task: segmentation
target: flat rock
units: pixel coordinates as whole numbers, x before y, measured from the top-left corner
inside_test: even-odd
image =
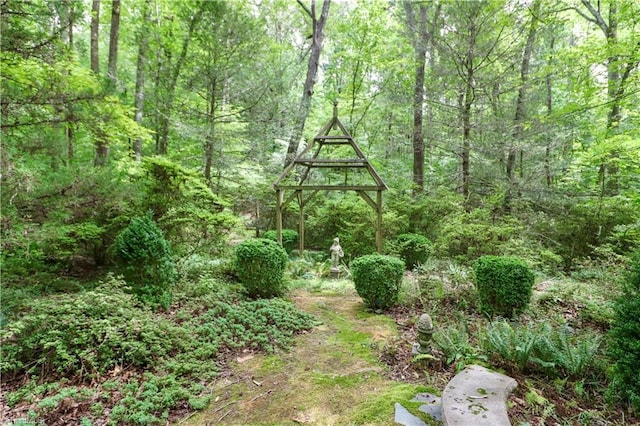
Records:
[[[404,407],[399,403],[395,403],[395,413],[394,422],[401,425],[406,426],[426,426],[425,422],[412,414]]]
[[[453,426],[511,426],[507,411],[506,400],[511,391],[517,387],[517,382],[512,378],[477,365],[471,365],[454,377],[447,385],[442,394],[442,415],[444,425]]]

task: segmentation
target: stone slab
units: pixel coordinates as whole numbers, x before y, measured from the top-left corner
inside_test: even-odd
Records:
[[[511,391],[517,387],[517,382],[512,378],[477,365],[471,365],[454,377],[447,385],[442,394],[442,414],[444,426],[507,426],[511,425],[507,412],[506,400]]]
[[[424,421],[410,413],[407,409],[400,404],[396,402],[395,405],[395,413],[394,422],[401,425],[406,426],[426,426],[426,423]]]

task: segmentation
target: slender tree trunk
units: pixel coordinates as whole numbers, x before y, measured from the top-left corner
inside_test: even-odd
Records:
[[[150,4],[151,0],[146,0],[144,4],[143,15],[143,21],[141,25],[136,72],[135,99],[135,120],[138,125],[142,126],[144,103],[144,90],[146,67],[146,57],[149,38],[149,34],[146,27],[150,14]],[[133,143],[133,149],[135,160],[140,163],[142,156],[142,138],[137,138]]]
[[[165,87],[166,96],[159,110],[158,136],[156,140],[156,153],[162,155],[166,155],[168,150],[168,140],[170,124],[170,117],[172,112],[175,95],[176,86],[184,64],[186,59],[192,35],[202,16],[203,9],[199,8],[195,14],[191,18],[187,33],[183,40],[181,50],[176,63],[172,68],[170,63],[167,64],[168,76],[167,87]]]
[[[551,188],[553,181],[553,176],[551,172],[551,144],[552,142],[549,135],[549,139],[547,141],[545,149],[545,170],[546,182],[547,188]],[[547,117],[551,117],[553,105],[552,90],[552,73],[550,72],[545,75],[546,97],[546,101]],[[550,43],[550,50],[553,55],[553,51],[555,42],[555,37],[552,35]],[[552,56],[549,62],[552,63]],[[551,65],[549,68],[552,69]]]
[[[428,35],[426,27],[427,13],[426,4],[419,4],[419,22],[416,22],[412,5],[409,1],[405,1],[404,4],[408,28],[412,36],[412,42],[414,49],[414,86],[413,109],[413,130],[412,134],[413,156],[413,181],[415,193],[421,193],[424,189],[424,173],[425,151],[423,127],[423,111],[425,95],[425,90],[424,86],[425,80],[426,57],[428,40]]]
[[[63,0],[63,8],[65,16],[61,18],[62,29],[61,34],[63,38],[63,42],[68,46],[70,56],[72,56],[74,39],[73,38],[73,33],[74,13],[72,5],[69,0]],[[67,102],[64,109],[65,113],[65,121],[64,134],[67,145],[67,164],[72,162],[74,155],[74,145],[75,141],[74,130],[74,120],[73,107],[71,103]],[[68,70],[68,74],[71,75],[71,70]]]
[[[215,137],[215,124],[216,102],[217,80],[213,77],[209,91],[209,110],[207,115],[207,119],[209,124],[209,130],[205,142],[205,165],[204,176],[207,183],[211,186],[211,172],[213,164],[214,141]]]
[[[504,210],[509,211],[513,193],[517,191],[515,178],[514,174],[518,150],[522,156],[522,151],[519,147],[522,142],[522,123],[525,118],[525,113],[526,97],[528,86],[529,66],[535,42],[537,27],[537,18],[540,8],[540,0],[536,0],[532,7],[532,13],[531,22],[524,51],[523,52],[520,73],[520,85],[516,102],[516,106],[512,136],[512,142],[507,159],[506,171],[508,182],[507,192],[504,199]]]
[[[294,160],[302,137],[307,116],[308,116],[315,83],[324,36],[324,30],[329,12],[330,0],[324,0],[320,18],[316,18],[315,0],[312,0],[310,9],[305,6],[301,0],[297,0],[299,4],[311,18],[313,31],[311,49],[303,92],[300,102],[298,110],[295,117],[293,131],[288,146],[284,167],[286,167]]]
[[[596,24],[602,31],[606,39],[608,51],[612,52],[608,58],[607,62],[608,80],[607,91],[610,107],[607,119],[607,136],[613,136],[618,132],[618,128],[622,115],[622,109],[621,102],[624,96],[625,87],[632,70],[638,66],[638,60],[633,57],[636,55],[630,55],[626,65],[619,55],[618,28],[618,12],[616,0],[610,0],[607,21],[601,13],[600,0],[595,7],[590,0],[580,0],[588,12],[576,9],[579,14],[588,21]],[[599,167],[599,185],[602,190],[602,195],[616,195],[619,191],[619,168],[617,162],[617,154],[614,150],[609,161],[604,161]],[[640,48],[640,41],[635,48]]]
[[[117,82],[117,71],[118,49],[120,14],[120,0],[112,0],[111,26],[110,31],[109,51],[107,75],[115,89]]]
[[[100,0],[93,0],[92,3],[91,19],[90,42],[90,56],[91,70],[97,75],[99,75],[99,26],[100,4]]]

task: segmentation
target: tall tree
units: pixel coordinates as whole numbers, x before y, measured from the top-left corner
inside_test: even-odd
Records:
[[[418,194],[424,190],[424,174],[425,154],[424,129],[425,73],[428,49],[432,42],[433,32],[438,18],[440,7],[438,2],[434,7],[435,11],[429,30],[427,15],[427,5],[421,2],[418,6],[418,17],[415,16],[413,2],[405,0],[404,5],[407,25],[414,50],[414,59],[415,67],[414,76],[413,121],[412,143],[413,147],[413,182],[415,186],[415,190]],[[433,64],[433,50],[430,54],[431,63]]]
[[[155,82],[156,108],[156,154],[167,155],[171,120],[178,82],[183,69],[187,56],[192,37],[202,18],[207,1],[198,1],[194,4],[188,3],[177,3],[177,6],[185,9],[179,14],[181,18],[170,17],[165,24],[169,27],[168,37],[159,36],[159,42],[162,53],[157,55]],[[174,19],[185,19],[186,30],[182,35],[182,40],[176,53],[174,45],[176,40],[171,29]],[[159,21],[161,16],[155,17]]]
[[[118,52],[118,48],[120,20],[120,14],[121,0],[112,0],[111,22],[109,44],[108,68],[107,73],[108,78],[110,79],[114,88],[116,87],[118,77],[117,72]]]
[[[147,27],[150,16],[150,8],[151,0],[146,0],[143,6],[142,21],[139,28],[138,37],[138,55],[136,69],[136,78],[134,99],[135,107],[135,121],[140,126],[142,125],[144,105],[144,90],[147,56],[147,52],[149,41],[149,32]],[[133,141],[133,149],[134,157],[137,162],[141,161],[142,155],[142,138],[138,137]]]
[[[507,154],[506,172],[508,184],[504,200],[504,207],[508,212],[513,194],[516,190],[515,171],[518,153],[522,156],[521,140],[523,137],[523,121],[525,120],[526,108],[526,97],[528,88],[529,72],[531,58],[535,43],[539,17],[541,0],[535,0],[531,7],[531,14],[529,28],[526,41],[522,55],[520,70],[520,78],[513,123],[512,142]],[[520,173],[522,179],[522,163]]]
[[[636,1],[611,0],[603,2],[599,1],[595,4],[590,0],[580,0],[585,9],[577,7],[575,9],[583,18],[597,26],[605,36],[607,49],[607,96],[610,107],[607,117],[607,137],[617,134],[622,117],[622,101],[625,96],[626,86],[633,70],[637,70],[640,59],[640,41],[636,41],[627,47],[628,51],[626,55],[622,54],[625,48],[620,45],[619,34],[619,15],[621,6],[627,9],[626,13],[635,17],[636,22],[640,10]],[[618,166],[617,155],[613,152],[610,161],[605,161],[600,165],[599,178],[602,193],[613,194],[618,193]]]
[[[91,18],[90,33],[90,58],[91,70],[97,75],[99,75],[99,27],[100,5],[100,0],[92,0]]]
[[[318,69],[323,40],[324,40],[324,31],[329,13],[330,0],[324,0],[320,18],[316,14],[316,0],[312,0],[309,9],[301,0],[297,0],[298,3],[309,16],[311,20],[312,29],[310,53],[306,77],[298,110],[294,113],[294,126],[289,142],[284,167],[288,166],[295,158],[304,129],[305,124],[309,111]]]

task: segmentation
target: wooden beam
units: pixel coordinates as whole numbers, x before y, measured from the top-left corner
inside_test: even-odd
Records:
[[[279,185],[274,189],[279,190],[338,190],[347,191],[351,190],[358,191],[379,191],[386,190],[386,187],[381,186],[367,185]]]
[[[362,191],[356,191],[361,197],[362,198],[374,209],[374,213],[378,211],[378,205],[373,200],[366,192]]]

